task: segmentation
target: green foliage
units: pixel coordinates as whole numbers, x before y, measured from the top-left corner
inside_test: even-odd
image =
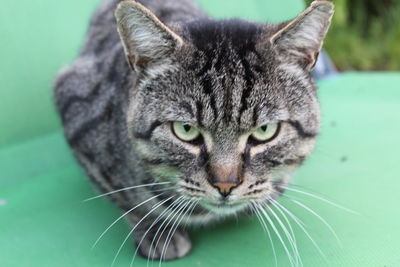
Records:
[[[325,42],[325,48],[331,56],[337,67],[341,70],[400,70],[400,0],[335,0],[336,11],[333,20],[331,28]]]

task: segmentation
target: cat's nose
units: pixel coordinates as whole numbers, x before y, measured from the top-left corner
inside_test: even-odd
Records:
[[[209,179],[210,184],[218,190],[223,197],[227,197],[231,193],[233,189],[240,185],[242,183],[241,170],[241,166],[216,166],[211,169]]]
[[[214,183],[213,186],[217,188],[219,192],[223,197],[227,197],[231,192],[233,188],[237,187],[240,184],[238,183]]]

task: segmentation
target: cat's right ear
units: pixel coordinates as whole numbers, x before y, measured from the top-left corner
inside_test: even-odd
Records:
[[[162,64],[178,47],[182,46],[183,42],[182,38],[181,38],[165,25],[149,10],[140,4],[131,0],[127,0],[120,3],[116,9],[115,14],[117,21],[119,34],[122,41],[127,59],[132,69],[138,72],[151,65]]]

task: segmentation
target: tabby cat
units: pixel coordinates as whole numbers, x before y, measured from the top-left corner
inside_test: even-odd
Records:
[[[85,44],[78,58],[60,73],[55,86],[55,99],[64,127],[65,135],[77,158],[94,184],[125,212],[125,218],[132,224],[132,233],[140,254],[151,259],[169,260],[185,256],[191,250],[191,241],[183,228],[184,224],[203,224],[244,212],[260,210],[282,193],[293,171],[299,167],[312,150],[319,129],[320,117],[315,85],[310,74],[314,66],[333,13],[333,4],[329,1],[315,1],[299,16],[291,21],[279,24],[259,24],[237,19],[225,20],[212,20],[191,0],[104,0],[92,18]]]

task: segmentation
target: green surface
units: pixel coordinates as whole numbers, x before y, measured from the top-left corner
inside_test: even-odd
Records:
[[[39,0],[33,1],[21,0],[19,1],[3,1],[0,10],[0,108],[0,147],[23,141],[49,133],[59,128],[57,116],[55,115],[50,92],[55,75],[60,68],[74,59],[83,40],[91,13],[99,1],[95,0],[80,1],[76,0],[63,1]],[[277,22],[296,16],[304,6],[301,0],[282,0],[276,1],[268,0],[249,0],[244,4],[242,0],[221,1],[202,0],[198,2],[211,14],[219,18],[232,16],[261,21]]]
[[[61,134],[51,98],[51,84],[58,69],[73,59],[82,41],[88,20],[97,0],[55,2],[48,0],[28,1],[5,1],[0,9],[0,200],[0,267],[37,266],[109,266],[119,246],[129,229],[122,221],[106,235],[95,249],[90,248],[100,234],[120,213],[110,202],[101,199],[85,203],[81,200],[96,194],[73,158]],[[339,246],[330,232],[320,221],[284,197],[279,201],[295,213],[307,224],[307,228],[326,255],[327,261],[323,259],[300,229],[294,228],[305,266],[389,266],[400,266],[400,214],[399,210],[400,168],[399,159],[400,73],[350,73],[321,82],[320,94],[322,103],[323,125],[317,148],[310,160],[297,172],[294,183],[313,192],[317,192],[359,212],[361,216],[353,215],[316,200],[292,193],[326,219],[335,229],[343,244]],[[255,218],[249,217],[191,231],[194,244],[193,251],[187,258],[164,264],[167,266],[275,266],[269,242]],[[264,0],[240,1],[222,1],[200,0],[201,4],[216,17],[235,16],[254,20],[276,22],[296,15],[304,7],[299,0],[269,1]],[[133,250],[130,241],[124,248],[117,262],[117,266],[129,266]],[[279,266],[288,266],[287,258],[278,240],[274,238]],[[146,262],[138,257],[134,266],[146,266]]]
[[[97,0],[73,1],[63,1],[61,5],[60,1],[41,0],[33,1],[23,0],[21,1],[2,1],[0,11],[0,93],[0,146],[8,145],[45,134],[59,128],[52,103],[51,88],[54,78],[59,68],[71,61],[76,54],[82,40],[90,14]]]
[[[400,266],[400,215],[398,210],[400,181],[400,168],[398,152],[400,148],[399,132],[400,96],[400,73],[369,73],[350,73],[320,82],[320,96],[322,104],[323,126],[315,153],[297,173],[293,183],[323,195],[362,214],[354,215],[313,199],[292,193],[326,219],[336,231],[342,243],[341,248],[331,233],[320,221],[285,197],[279,201],[301,218],[314,238],[326,255],[327,261],[323,259],[300,229],[294,228],[302,257],[305,266],[346,266],[351,267]],[[99,235],[120,213],[111,203],[102,199],[82,204],[82,200],[95,194],[71,155],[60,133],[56,133],[0,150],[0,228],[0,266],[109,266],[128,229],[125,223],[116,224],[95,249],[90,248]],[[275,266],[269,242],[255,218],[250,217],[192,231],[194,245],[192,253],[186,259],[165,263],[164,266]],[[129,266],[133,251],[132,243],[128,242],[118,259],[116,266]],[[279,266],[289,266],[286,255],[275,237]],[[137,257],[134,266],[146,266],[146,260]]]
[[[297,16],[306,7],[302,0],[281,0],[277,1],[273,0],[248,0],[244,2],[243,0],[218,1],[206,0],[197,0],[197,2],[201,4],[210,15],[220,18],[231,17],[238,17],[254,21],[274,23],[278,23]]]

